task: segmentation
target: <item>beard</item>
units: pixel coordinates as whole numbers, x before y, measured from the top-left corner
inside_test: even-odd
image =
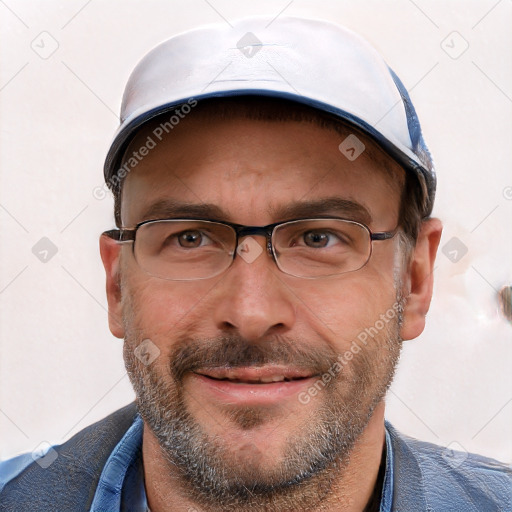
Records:
[[[239,336],[225,336],[212,339],[187,338],[174,341],[172,350],[149,365],[141,364],[133,351],[145,338],[137,328],[131,324],[137,309],[130,299],[125,300],[123,313],[125,329],[124,359],[131,382],[136,394],[139,413],[157,440],[170,476],[177,479],[185,498],[212,511],[255,512],[314,510],[325,500],[341,477],[350,459],[351,451],[368,424],[375,408],[383,399],[392,381],[401,350],[400,330],[404,300],[397,297],[396,317],[366,343],[358,343],[359,350],[351,359],[340,365],[341,356],[330,348],[313,347],[305,341],[278,336],[258,342],[250,342]],[[201,368],[262,366],[266,364],[287,365],[308,370],[311,375],[335,375],[327,383],[323,382],[314,398],[310,397],[316,408],[294,428],[286,433],[286,441],[280,457],[269,459],[262,450],[250,442],[237,451],[229,441],[211,433],[190,411],[189,404],[195,398],[185,389],[184,380],[189,373]],[[225,410],[226,420],[250,435],[251,430],[271,421],[276,416],[264,408],[248,406]]]

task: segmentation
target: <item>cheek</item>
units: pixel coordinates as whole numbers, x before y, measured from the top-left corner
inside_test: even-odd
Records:
[[[313,328],[320,337],[329,341],[333,349],[339,352],[345,350],[360,333],[372,326],[393,307],[396,301],[396,291],[393,277],[392,262],[390,260],[388,272],[384,272],[368,267],[357,272],[324,281],[318,280],[314,287],[308,286],[302,286],[295,292],[300,299],[298,307],[303,324],[309,329]]]
[[[122,310],[130,332],[136,331],[139,339],[149,338],[164,352],[173,345],[174,340],[191,335],[191,328],[193,327],[194,335],[201,334],[197,329],[201,324],[201,320],[208,316],[208,294],[213,285],[210,280],[199,282],[178,282],[166,281],[148,277],[139,273],[132,275],[130,280],[125,287],[124,294],[127,298],[126,307]]]

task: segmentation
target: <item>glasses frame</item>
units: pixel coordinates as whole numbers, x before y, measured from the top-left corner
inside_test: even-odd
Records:
[[[300,276],[294,276],[306,279],[316,279],[341,275],[359,270],[367,264],[371,257],[373,250],[373,242],[388,240],[393,238],[399,230],[399,226],[395,227],[392,231],[372,232],[368,226],[360,222],[345,218],[329,216],[325,217],[319,217],[294,219],[270,224],[263,226],[251,226],[228,222],[201,218],[166,218],[145,220],[137,224],[132,228],[120,228],[108,230],[101,234],[114,240],[119,243],[128,243],[133,242],[132,250],[136,261],[135,250],[136,235],[138,230],[143,226],[151,223],[171,221],[198,221],[222,225],[229,227],[235,232],[235,249],[232,253],[228,253],[231,257],[231,262],[227,268],[216,274],[207,278],[191,279],[196,280],[207,279],[221,274],[231,267],[236,257],[240,239],[249,236],[264,236],[266,239],[266,247],[267,251],[280,271],[288,275],[294,275],[282,270],[278,261],[273,242],[273,237],[275,229],[283,225],[304,221],[327,220],[339,220],[359,225],[369,233],[370,249],[368,257],[364,264],[357,269],[340,273],[323,276],[314,276],[310,277]],[[180,281],[179,279],[165,278],[158,276],[153,276],[163,280]],[[147,271],[143,269],[148,275],[152,275]]]

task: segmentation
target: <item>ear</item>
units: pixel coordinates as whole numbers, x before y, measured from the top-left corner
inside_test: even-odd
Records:
[[[412,255],[404,285],[407,298],[401,331],[401,337],[405,340],[414,339],[423,332],[425,325],[425,318],[430,306],[433,290],[433,271],[436,254],[442,232],[442,224],[439,219],[434,218],[423,221],[418,237],[417,242]]]
[[[106,235],[102,234],[99,241],[101,258],[106,272],[106,288],[108,307],[109,326],[113,335],[119,338],[124,338],[124,329],[122,321],[121,289],[120,284],[120,259],[121,245]]]

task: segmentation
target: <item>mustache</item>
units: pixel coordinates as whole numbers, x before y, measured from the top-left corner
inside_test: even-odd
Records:
[[[184,339],[175,347],[170,356],[170,364],[171,374],[176,381],[181,381],[186,373],[202,369],[225,367],[231,368],[270,365],[284,365],[305,370],[313,374],[322,374],[328,371],[336,361],[338,355],[331,347],[314,347],[303,342],[293,341],[283,338],[254,342],[238,336],[227,336],[210,339]]]

